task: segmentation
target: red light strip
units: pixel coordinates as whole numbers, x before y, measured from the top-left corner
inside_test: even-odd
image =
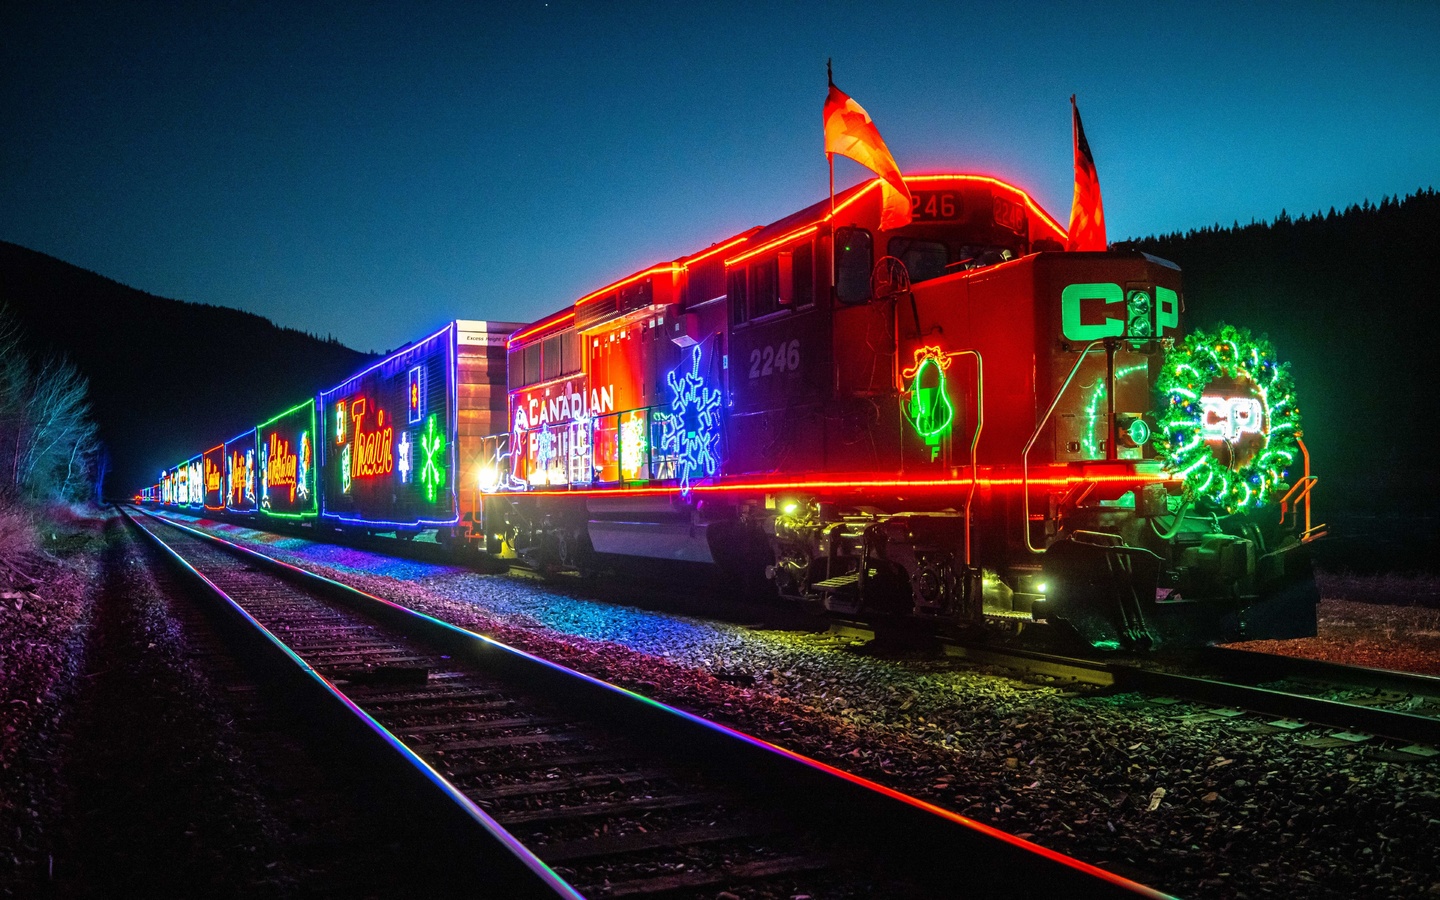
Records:
[[[905,176],[906,182],[915,181],[949,181],[958,180],[983,182],[1004,189],[1021,197],[1027,207],[1063,236],[1068,236],[1066,229],[1062,227],[1044,210],[1040,207],[1026,191],[1014,185],[992,176],[953,174],[949,175],[925,175]]]
[[[760,228],[756,227],[738,236],[692,256],[682,258],[681,262],[683,266],[688,267],[693,265],[716,254],[748,240]]]
[[[577,306],[595,297],[613,290],[617,290],[634,282],[652,275],[667,271],[673,273],[681,268],[680,264],[672,262],[658,265],[630,276],[592,292],[586,295],[575,302]]]
[[[573,308],[545,318],[533,325],[511,336],[507,341],[507,349],[538,333],[545,331],[557,326],[574,320],[575,314]]]
[[[746,260],[776,247],[802,238],[819,230],[819,224],[795,230],[770,241],[743,254],[724,260],[727,266]]]
[[[836,206],[834,212],[825,214],[813,225],[798,228],[749,251],[725,260],[726,265],[737,264],[776,247],[799,239],[817,231],[821,223],[831,220],[881,184],[880,179],[876,178]],[[906,182],[962,181],[979,182],[1003,189],[1018,196],[1027,208],[1063,236],[1067,232],[1023,190],[999,179],[989,176],[952,174],[948,175],[927,175],[905,176]]]
[[[857,490],[872,489],[915,490],[969,489],[973,483],[982,488],[1019,487],[1027,482],[1020,477],[979,477],[974,483],[969,479],[939,479],[893,480],[867,479],[847,480],[734,482],[723,484],[691,484],[690,491],[696,493],[726,493],[759,492],[790,493],[811,490]],[[1164,473],[1137,473],[1120,474],[1067,475],[1027,479],[1031,486],[1063,488],[1080,483],[1113,484],[1129,484],[1172,481],[1172,476]],[[553,496],[655,496],[679,493],[679,486],[658,487],[549,489],[514,492],[530,496],[542,495]]]
[[[683,257],[678,261],[655,266],[594,291],[574,302],[578,305],[607,292],[621,288],[643,278],[666,271],[673,273],[746,241],[762,228],[757,227],[690,257]],[[876,177],[836,206],[833,212],[825,214],[813,224],[797,228],[758,247],[724,261],[727,266],[741,262],[774,248],[807,236],[819,230],[820,224],[829,221],[882,184]],[[967,181],[985,183],[1005,190],[1019,197],[1030,211],[1043,220],[1060,235],[1068,237],[1068,233],[1021,188],[991,176],[959,174],[905,176],[905,182]],[[573,308],[543,320],[511,336],[507,343],[507,348],[574,320]]]

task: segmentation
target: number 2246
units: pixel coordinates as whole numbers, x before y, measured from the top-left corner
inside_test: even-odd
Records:
[[[800,347],[798,338],[787,342],[782,342],[774,346],[752,349],[750,356],[750,364],[749,378],[754,379],[767,376],[777,372],[792,371],[798,370],[800,363]]]

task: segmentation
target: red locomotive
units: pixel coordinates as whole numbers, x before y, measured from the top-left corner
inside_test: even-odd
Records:
[[[1231,328],[1197,343],[1181,337],[1181,275],[1173,264],[1136,252],[1063,252],[1066,232],[1022,190],[993,178],[970,175],[908,176],[914,215],[908,226],[882,231],[878,179],[691,255],[638,272],[514,333],[508,341],[509,433],[485,440],[479,476],[484,536],[490,552],[593,570],[615,555],[718,564],[745,588],[813,601],[838,614],[875,620],[913,617],[951,624],[1048,622],[1099,646],[1157,646],[1314,634],[1317,596],[1308,560],[1310,475],[1286,373],[1267,345]]]

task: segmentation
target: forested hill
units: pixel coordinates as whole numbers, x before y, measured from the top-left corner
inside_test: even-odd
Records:
[[[351,375],[376,357],[295,330],[279,327],[263,317],[237,310],[158,297],[15,244],[0,242],[0,299],[25,329],[28,344],[37,354],[63,350],[89,380],[95,416],[113,465],[106,482],[107,494],[123,494],[155,481],[158,471],[238,433]]]
[[[1307,442],[1322,480],[1319,501],[1328,514],[1348,509],[1434,516],[1440,504],[1440,420],[1435,383],[1440,335],[1440,196],[1432,187],[1407,197],[1292,218],[1284,212],[1272,223],[1235,224],[1126,242],[1117,246],[1134,247],[1179,264],[1183,276],[1186,328],[1203,327],[1222,321],[1268,333],[1281,357],[1292,361]]]

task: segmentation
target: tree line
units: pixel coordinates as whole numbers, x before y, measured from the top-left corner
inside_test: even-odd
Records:
[[[1211,327],[1222,321],[1268,334],[1282,357],[1291,361],[1304,418],[1304,434],[1321,481],[1316,500],[1331,515],[1346,512],[1434,516],[1440,500],[1440,468],[1434,464],[1434,448],[1440,444],[1440,417],[1435,416],[1434,345],[1440,330],[1440,255],[1434,246],[1440,234],[1440,192],[1424,187],[1409,195],[1298,216],[1283,212],[1271,222],[1234,223],[1143,238],[1115,245],[1141,250],[1178,263],[1183,276],[1185,328]]]
[[[84,501],[98,495],[98,484],[103,480],[106,459],[91,412],[88,381],[64,355],[34,356],[28,350],[22,329],[8,310],[0,304],[0,504],[8,505],[20,500],[53,500]]]

